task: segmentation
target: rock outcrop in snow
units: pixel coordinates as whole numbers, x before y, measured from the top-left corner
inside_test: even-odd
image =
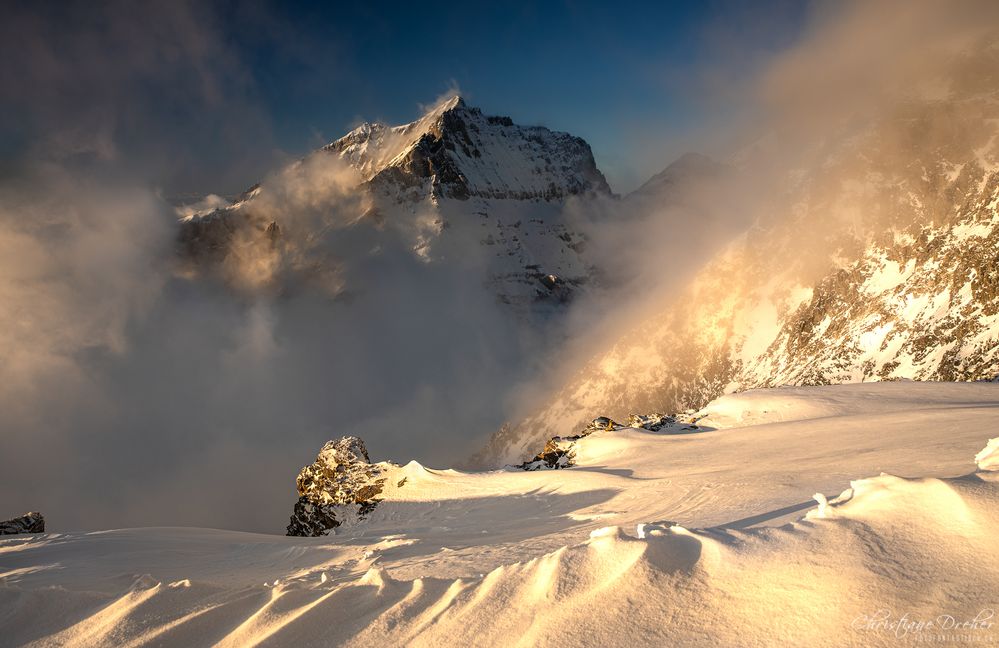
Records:
[[[287,531],[288,536],[325,536],[348,520],[364,519],[377,505],[386,480],[385,472],[392,466],[386,463],[371,463],[363,441],[357,437],[346,436],[334,441],[327,442],[320,451],[315,462],[303,468],[296,479],[298,498]]]
[[[45,533],[45,523],[44,518],[40,512],[29,512],[19,517],[0,522],[0,535],[4,535],[28,533]]]
[[[707,408],[728,424],[694,438],[627,428],[594,433],[581,441],[580,457],[599,459],[592,470],[536,472],[431,470],[412,463],[388,475],[382,502],[362,533],[319,541],[229,531],[172,527],[67,533],[52,541],[0,540],[0,634],[5,645],[196,645],[509,646],[513,636],[524,645],[679,646],[894,646],[926,643],[994,645],[999,636],[994,609],[999,596],[999,481],[993,473],[968,474],[969,460],[999,422],[999,392],[994,384],[898,382],[763,390],[731,395]],[[349,439],[331,454],[358,465],[365,456]],[[818,507],[806,501],[815,492],[824,493]]]
[[[577,441],[590,435],[594,430],[587,429],[577,435],[562,437],[555,436],[547,442],[541,452],[537,454],[534,458],[519,465],[518,468],[529,471],[544,469],[556,469],[567,468],[575,465],[576,447]]]
[[[567,468],[575,465],[577,442],[597,432],[610,432],[627,428],[638,428],[656,432],[671,427],[681,425],[682,430],[697,429],[695,425],[682,425],[675,415],[651,414],[643,415],[633,414],[628,417],[628,424],[621,424],[607,417],[599,417],[592,420],[579,434],[565,437],[556,436],[547,441],[542,451],[529,460],[516,466],[523,470],[531,471],[543,469],[556,469]]]

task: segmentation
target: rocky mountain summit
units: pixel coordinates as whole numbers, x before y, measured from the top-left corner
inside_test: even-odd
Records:
[[[315,462],[302,468],[296,480],[298,498],[286,533],[290,536],[317,536],[326,535],[346,522],[354,522],[364,519],[377,505],[387,478],[386,471],[397,466],[387,463],[371,463],[363,440],[353,436],[346,436],[325,444],[319,453]]]
[[[396,198],[417,201],[424,199],[428,189],[434,199],[468,200],[472,198],[559,201],[573,195],[592,193],[610,195],[610,189],[596,165],[589,145],[581,138],[542,127],[516,126],[509,117],[485,115],[479,108],[471,107],[458,95],[442,101],[414,123],[394,127],[379,123],[366,123],[323,148],[348,162],[376,192]]]
[[[4,521],[0,521],[0,535],[20,534],[29,533],[45,533],[45,523],[44,518],[40,512],[29,512],[19,517]]]

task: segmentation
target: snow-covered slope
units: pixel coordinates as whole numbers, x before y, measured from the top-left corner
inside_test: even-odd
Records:
[[[366,521],[322,538],[295,538],[198,529],[156,528],[14,537],[0,541],[0,637],[11,645],[439,645],[446,642],[467,645],[897,645],[900,631],[911,641],[960,634],[984,642],[999,640],[994,611],[999,592],[999,566],[993,546],[999,527],[999,483],[983,448],[999,421],[999,385],[902,382],[753,391],[721,398],[699,413],[698,430],[682,434],[634,429],[597,432],[579,441],[578,466],[564,470],[471,473],[428,469],[414,462],[393,469],[381,502]]]

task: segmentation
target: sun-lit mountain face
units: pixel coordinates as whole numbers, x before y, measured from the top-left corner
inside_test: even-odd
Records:
[[[731,183],[719,185],[744,192],[746,207],[757,214],[756,223],[704,266],[687,286],[674,292],[669,306],[624,329],[558,390],[524,418],[498,431],[478,460],[493,463],[523,458],[548,436],[567,433],[596,414],[620,417],[635,412],[695,409],[720,394],[747,388],[903,379],[926,380],[980,380],[998,376],[999,300],[994,284],[995,242],[999,232],[999,96],[990,82],[972,72],[999,61],[999,51],[989,38],[952,57],[935,83],[897,98],[861,127],[847,121],[819,137],[811,147],[796,150],[793,167],[776,174],[758,172],[788,158],[777,131],[732,159],[735,175],[759,179],[759,190]],[[638,196],[647,202],[654,180]]]

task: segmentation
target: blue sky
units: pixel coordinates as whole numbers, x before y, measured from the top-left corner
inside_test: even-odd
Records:
[[[644,150],[639,161],[629,161],[636,143],[665,148],[659,156],[662,167],[680,152],[670,143],[699,129],[712,111],[725,112],[725,106],[705,106],[704,75],[714,68],[750,74],[754,66],[792,42],[803,22],[805,3],[745,3],[708,1],[643,3],[609,2],[555,2],[531,4],[401,3],[396,6],[351,4],[320,9],[288,4],[280,10],[291,31],[305,30],[303,48],[295,54],[327,62],[304,75],[288,74],[295,61],[280,56],[281,42],[256,49],[255,67],[271,114],[279,116],[277,138],[293,150],[311,145],[310,137],[333,138],[360,119],[380,118],[397,124],[415,118],[417,102],[428,102],[454,84],[474,104],[489,112],[512,116],[517,122],[541,124],[583,136],[595,147],[600,163],[618,184],[634,184],[658,155]]]
[[[143,173],[169,193],[235,192],[281,162],[342,134],[361,120],[412,121],[420,107],[454,87],[487,113],[509,115],[519,123],[544,125],[587,138],[616,191],[629,190],[684,151],[722,146],[719,126],[747,109],[738,91],[771,56],[794,43],[806,21],[806,3],[781,0],[764,3],[711,0],[700,2],[616,2],[476,3],[472,2],[338,3],[277,2],[161,3],[58,4],[22,9],[0,29],[9,65],[0,82],[11,117],[0,129],[3,162],[36,147],[34,139],[46,138],[74,151],[94,149],[98,157]],[[101,137],[94,145],[76,142]],[[55,138],[54,130],[74,133]]]

